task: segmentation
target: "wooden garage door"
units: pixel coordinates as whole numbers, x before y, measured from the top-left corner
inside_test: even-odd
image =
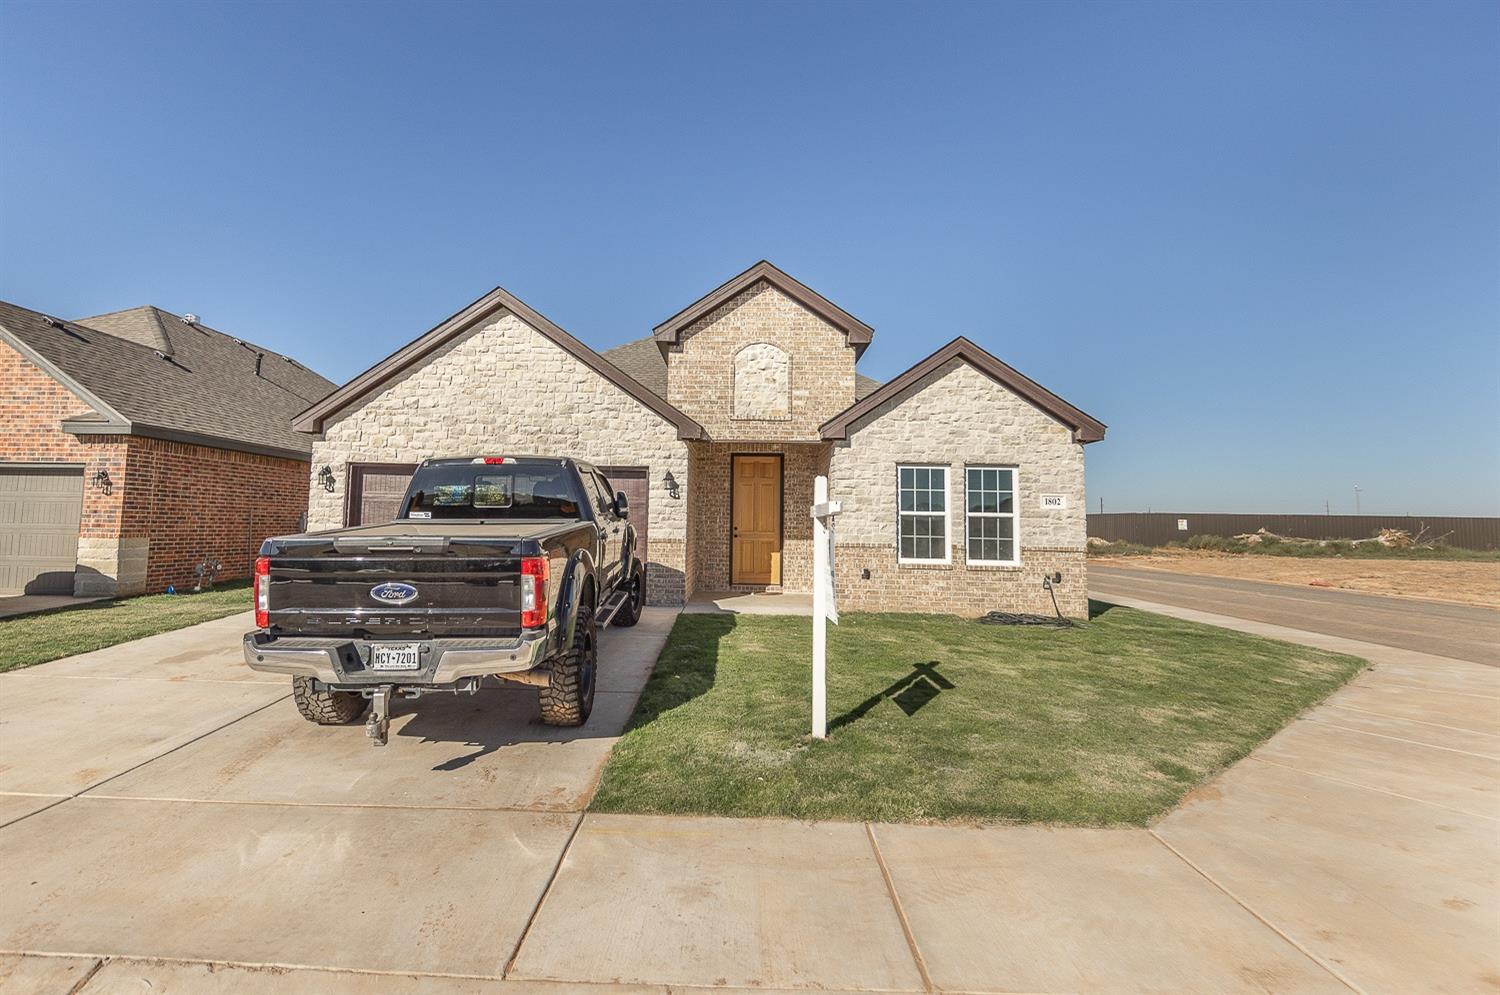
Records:
[[[0,465],[0,595],[31,594],[72,594],[82,502],[83,476],[82,467],[21,467]]]
[[[629,520],[636,530],[639,544],[638,558],[644,563],[649,562],[648,555],[649,485],[648,468],[639,466],[611,466],[599,468],[609,480],[615,490],[624,492],[629,503]]]
[[[401,500],[417,464],[397,464],[355,463],[349,465],[349,488],[346,506],[346,525],[375,524],[392,521],[398,512]]]

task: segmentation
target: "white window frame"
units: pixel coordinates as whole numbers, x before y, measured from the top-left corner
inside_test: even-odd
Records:
[[[1021,497],[1019,489],[1019,467],[1015,465],[993,464],[965,464],[964,498],[965,540],[964,555],[966,564],[977,566],[1019,566],[1021,547]],[[1003,512],[973,512],[969,511],[968,476],[970,470],[992,470],[1009,472],[1011,477],[1012,512]],[[990,560],[971,558],[969,554],[970,522],[974,517],[1002,519],[1007,518],[1012,519],[1012,558],[1007,560]]]
[[[896,480],[896,545],[899,564],[920,565],[943,565],[951,563],[951,469],[950,465],[919,463],[902,463],[897,465]],[[935,512],[902,512],[900,503],[901,483],[901,472],[908,469],[917,470],[941,471],[944,479],[943,544],[943,558],[907,558],[901,554],[901,521],[904,516],[914,516],[935,517]]]

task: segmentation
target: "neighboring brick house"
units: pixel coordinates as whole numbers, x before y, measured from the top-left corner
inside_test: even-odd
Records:
[[[267,535],[295,531],[306,508],[310,442],[291,428],[291,417],[335,386],[291,359],[150,306],[68,322],[0,301],[0,595],[31,593],[122,595],[193,587],[203,563],[219,563],[218,579],[247,577],[260,541]]]
[[[701,592],[810,589],[812,479],[827,473],[832,498],[843,502],[836,528],[836,583],[840,607],[852,610],[913,610],[979,614],[987,610],[1052,611],[1042,578],[1060,571],[1058,602],[1069,616],[1086,614],[1084,444],[1104,438],[1105,426],[960,337],[883,386],[856,372],[856,362],[872,340],[871,328],[767,262],[758,263],[660,324],[651,336],[598,354],[501,288],[486,295],[301,413],[295,427],[314,435],[308,525],[327,528],[388,516],[412,467],[424,458],[473,454],[565,454],[595,462],[631,497],[632,518],[646,537],[649,601],[673,605]]]

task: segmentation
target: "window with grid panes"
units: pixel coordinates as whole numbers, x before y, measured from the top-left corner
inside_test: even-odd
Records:
[[[949,558],[948,541],[948,468],[943,466],[902,465],[898,467],[898,559],[902,562],[947,562]]]
[[[965,492],[966,514],[966,559],[968,563],[983,565],[1015,565],[1018,561],[1016,519],[1015,468],[970,465],[966,469]]]

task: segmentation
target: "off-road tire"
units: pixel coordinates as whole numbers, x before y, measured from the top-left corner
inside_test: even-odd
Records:
[[[312,677],[293,676],[293,694],[296,707],[305,719],[319,725],[342,725],[354,723],[361,718],[369,706],[369,700],[358,694],[330,690],[314,691]]]
[[[543,723],[551,726],[574,727],[583,725],[591,712],[597,680],[597,637],[593,602],[589,600],[580,604],[572,645],[566,653],[553,658],[550,667],[550,684],[539,692],[540,716]]]
[[[644,604],[645,590],[644,566],[637,562],[629,582],[630,596],[617,612],[611,623],[618,627],[632,627],[639,621]]]

